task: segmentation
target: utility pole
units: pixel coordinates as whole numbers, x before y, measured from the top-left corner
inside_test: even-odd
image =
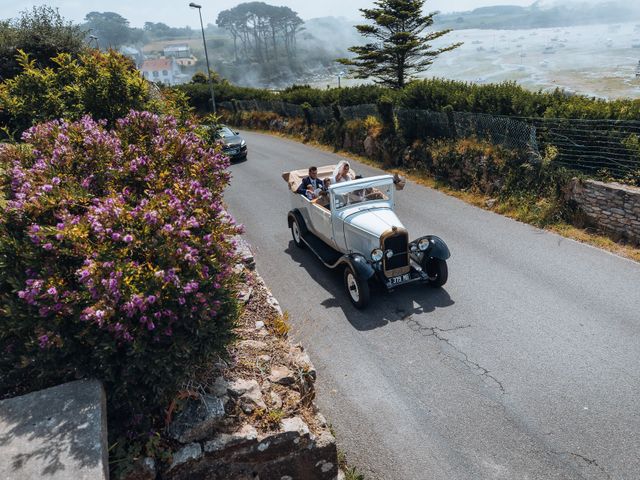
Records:
[[[206,62],[207,67],[208,79],[210,90],[212,110],[215,115],[216,109],[215,101],[213,84],[212,80],[207,48],[202,18],[201,11],[201,5],[192,2],[188,4],[192,8],[198,9],[201,26],[204,47]]]

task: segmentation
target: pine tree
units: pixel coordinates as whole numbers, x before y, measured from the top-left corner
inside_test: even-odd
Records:
[[[354,67],[355,78],[365,78],[374,77],[374,82],[394,88],[401,88],[416,74],[427,70],[438,55],[456,48],[462,44],[458,43],[446,47],[434,49],[430,43],[452,31],[446,30],[430,32],[423,35],[423,31],[432,25],[435,12],[424,16],[422,12],[425,0],[379,0],[374,3],[378,8],[360,9],[365,19],[373,22],[363,25],[356,25],[356,29],[365,37],[373,41],[362,46],[355,46],[348,49],[357,55],[351,59],[337,59],[340,63]]]

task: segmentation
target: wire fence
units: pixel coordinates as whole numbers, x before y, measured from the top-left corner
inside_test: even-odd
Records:
[[[539,161],[546,155],[557,165],[580,171],[592,175],[604,175],[640,184],[640,121],[561,119],[497,116],[484,114],[460,112],[442,112],[398,108],[394,110],[400,131],[407,141],[417,140],[475,138],[524,152],[530,160]],[[304,110],[300,105],[266,101],[235,101],[219,104],[223,108],[234,111],[271,111],[285,117],[304,117]],[[339,116],[345,121],[363,119],[372,116],[381,119],[376,104],[366,104],[339,108]],[[327,125],[336,120],[335,107],[312,107],[309,111],[311,123],[321,126]]]
[[[556,164],[587,173],[595,173],[604,174],[619,179],[628,179],[640,184],[640,121],[601,120],[529,118],[523,120],[536,127],[538,142],[546,149],[551,147],[553,160]]]

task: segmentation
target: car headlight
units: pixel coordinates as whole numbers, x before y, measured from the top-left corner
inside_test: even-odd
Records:
[[[371,253],[371,258],[374,262],[378,262],[382,260],[384,254],[382,250],[380,249],[374,249]]]
[[[241,147],[244,147],[246,145],[246,141],[243,139],[240,144]]]
[[[428,239],[424,238],[418,242],[418,248],[422,251],[426,251],[428,248],[430,243]]]
[[[394,254],[393,250],[390,249],[385,251],[385,256],[388,258],[386,259],[390,259],[392,258]]]

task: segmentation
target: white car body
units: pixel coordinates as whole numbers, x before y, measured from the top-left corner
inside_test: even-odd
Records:
[[[394,211],[397,177],[384,175],[358,179],[331,185],[316,199],[311,200],[297,190],[305,171],[294,171],[283,174],[283,178],[289,183],[292,208],[288,215],[288,221],[295,244],[300,247],[308,246],[328,268],[345,267],[345,284],[353,302],[358,308],[362,308],[368,300],[369,291],[366,283],[375,276],[389,289],[403,284],[421,281],[440,287],[447,281],[446,260],[449,256],[448,248],[442,240],[434,236],[425,236],[410,242],[407,230]],[[318,178],[322,179],[332,170],[332,166],[318,168]]]
[[[381,234],[394,227],[405,228],[394,212],[393,183],[393,177],[389,175],[384,175],[330,185],[328,190],[329,200],[328,209],[302,195],[294,193],[291,197],[291,206],[302,214],[308,229],[327,244],[341,253],[363,252],[367,253],[379,246]],[[389,198],[341,205],[340,200],[355,190],[373,188],[383,189]]]

